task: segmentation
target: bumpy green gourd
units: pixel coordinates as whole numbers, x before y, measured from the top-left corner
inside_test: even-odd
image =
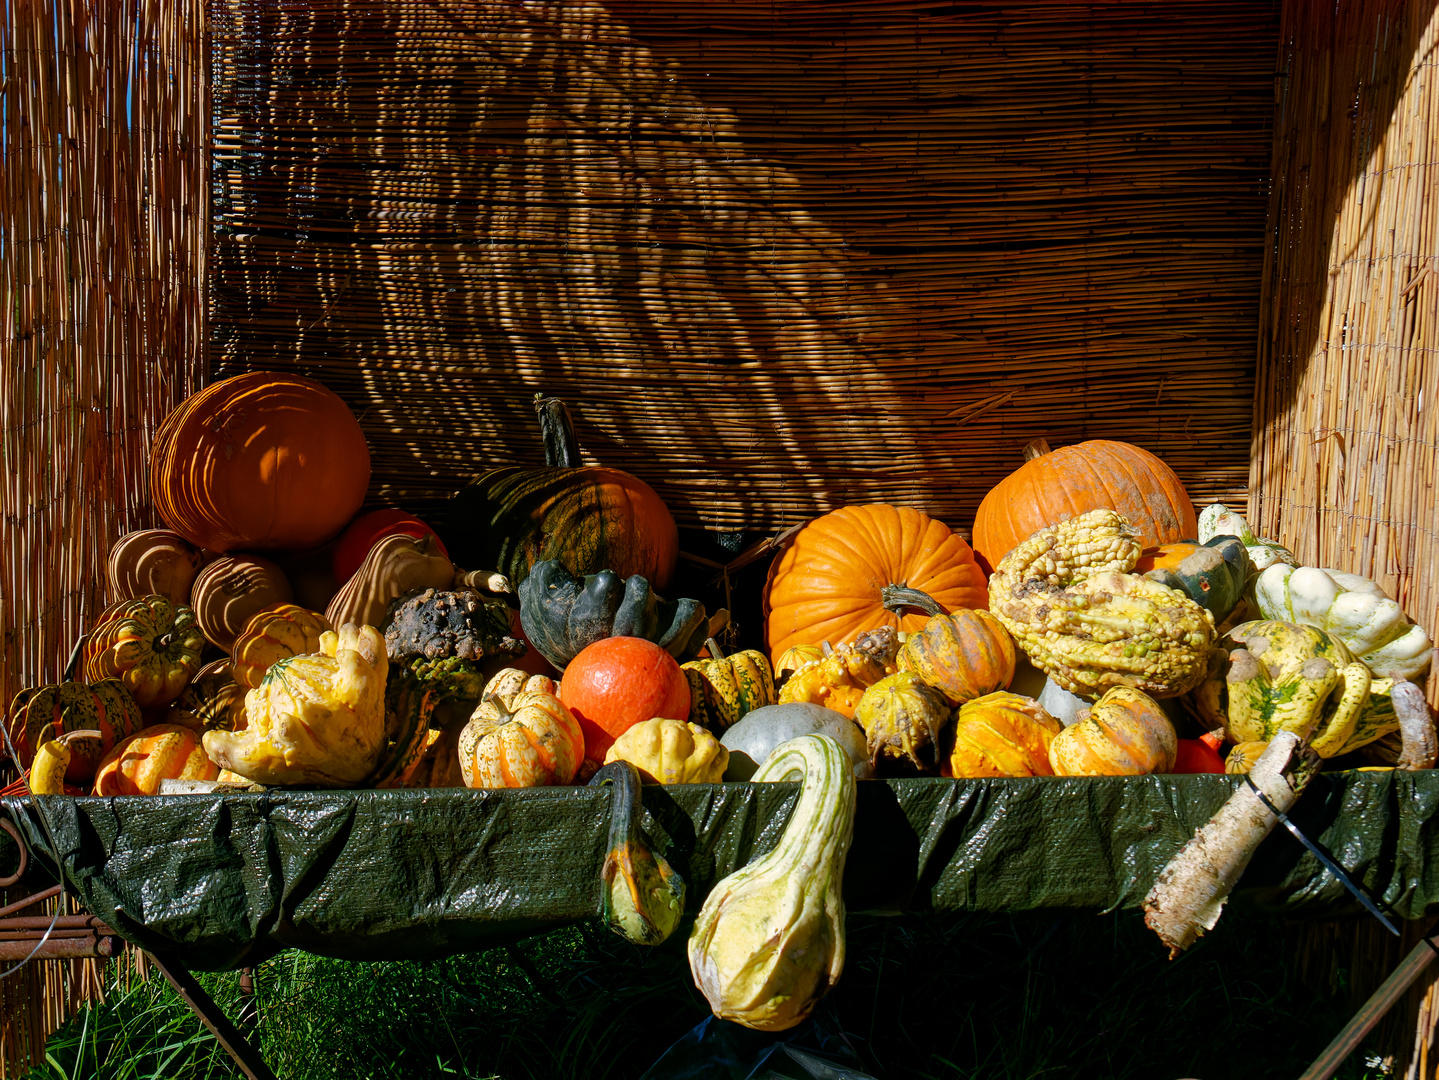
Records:
[[[802,1022],[842,973],[845,951],[844,922],[841,882],[852,835],[855,804],[853,762],[834,740],[822,735],[805,735],[780,745],[755,774],[755,782],[801,781],[801,796],[778,844],[771,852],[719,882],[704,902],[688,944],[690,965],[696,983],[717,1016],[758,1030],[780,1031]]]
[[[1113,686],[1129,686],[1155,698],[1174,697],[1189,691],[1204,678],[1215,631],[1214,616],[1181,592],[1130,572],[1142,555],[1135,530],[1116,512],[1102,508],[1037,531],[1002,559],[990,584],[990,608],[1030,659],[1063,689],[1093,701]]]

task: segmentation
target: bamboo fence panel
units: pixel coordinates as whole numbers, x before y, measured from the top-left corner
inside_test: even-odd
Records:
[[[1336,5],[1286,4],[1281,32],[1273,175],[1259,344],[1250,490],[1256,528],[1290,545],[1303,562],[1373,576],[1439,639],[1439,514],[1435,483],[1439,460],[1439,357],[1439,188],[1439,74],[1434,63],[1439,24],[1434,0],[1350,0]],[[1299,974],[1334,989],[1345,970],[1356,1009],[1417,942],[1419,928],[1410,924],[1397,940],[1366,919],[1359,923],[1309,925],[1301,933]],[[1425,1080],[1439,1077],[1439,977],[1425,975],[1378,1029],[1373,1041],[1397,1078]],[[1434,702],[1439,686],[1431,673],[1428,696]]]
[[[154,524],[146,472],[149,441],[164,412],[202,383],[205,338],[204,259],[208,211],[207,141],[209,122],[202,11],[185,0],[135,0],[89,7],[52,0],[9,0],[0,16],[0,291],[0,449],[5,459],[0,491],[0,695],[6,703],[20,686],[55,680],[87,616],[93,617],[105,603],[105,553],[120,533]],[[0,984],[0,1070],[36,1062],[46,1036],[99,987],[92,962],[35,962]]]
[[[1171,462],[1201,505],[1217,497],[1244,507],[1279,11],[1274,3],[991,4],[847,0],[841,3],[431,2],[212,0],[216,125],[211,354],[217,376],[255,369],[288,369],[324,380],[359,413],[375,459],[372,502],[422,506],[493,464],[540,460],[530,399],[538,389],[570,400],[586,454],[647,478],[688,526],[771,531],[848,501],[913,503],[965,529],[985,491],[1022,462],[1021,446],[1039,434],[1055,444],[1102,436],[1141,443]]]

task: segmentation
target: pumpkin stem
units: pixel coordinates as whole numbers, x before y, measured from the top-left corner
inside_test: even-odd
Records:
[[[823,657],[828,657],[832,655],[834,651],[832,644],[827,640],[821,641],[821,649]]]
[[[718,643],[713,636],[706,639],[705,645],[712,659],[723,659],[724,655]]]
[[[1051,448],[1044,437],[1039,437],[1028,443],[1023,449],[1023,455],[1026,462],[1034,460],[1039,457],[1052,453]]]
[[[581,464],[577,440],[569,411],[561,399],[535,393],[534,406],[539,419],[542,443],[544,448],[546,467],[568,468],[577,467]]]
[[[66,682],[73,680],[79,665],[84,647],[89,637],[89,633],[82,633],[76,641],[68,658],[62,674],[61,681]]]
[[[924,592],[902,585],[889,584],[880,589],[884,609],[900,616],[905,608],[917,608],[930,616],[947,614],[938,602]]]
[[[507,723],[513,719],[515,713],[497,693],[491,692],[484,697],[482,701],[492,703],[498,715],[497,724]]]

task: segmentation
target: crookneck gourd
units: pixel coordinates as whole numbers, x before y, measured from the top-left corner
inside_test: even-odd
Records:
[[[991,582],[991,609],[1033,661],[1060,687],[1092,701],[1113,686],[1130,686],[1154,697],[1174,697],[1189,691],[1204,678],[1215,632],[1213,616],[1181,592],[1130,572],[1142,556],[1136,533],[1119,514],[1102,508],[1037,531],[1003,558]]]
[[[692,975],[716,1016],[757,1030],[780,1031],[801,1023],[840,976],[845,959],[844,910],[840,886],[853,831],[856,791],[852,761],[836,742],[823,735],[805,735],[780,745],[755,774],[754,782],[801,781],[799,800],[777,845],[770,852],[718,882],[703,903],[687,946]]]
[[[779,695],[779,703],[803,702],[824,706],[852,718],[858,702],[868,688],[881,679],[898,671],[897,660],[900,644],[897,633],[892,627],[881,627],[862,634],[854,641],[831,650],[821,659],[806,664],[792,675]]]
[[[750,712],[777,703],[776,692],[768,658],[759,650],[746,650],[724,657],[717,642],[709,638],[707,645],[710,658],[681,664],[690,689],[691,702],[689,719],[717,732],[723,732]]]
[[[607,569],[580,577],[570,573],[559,560],[546,560],[535,563],[518,588],[521,621],[526,637],[549,662],[562,671],[588,644],[614,636],[638,637],[655,642],[683,663],[697,654],[705,641],[708,623],[704,604],[688,598],[666,601],[657,595],[644,577],[635,574],[626,579]]]
[[[589,781],[588,787],[609,787],[611,795],[608,849],[601,873],[600,917],[614,933],[636,944],[657,945],[665,941],[677,927],[684,911],[685,881],[662,856],[655,852],[641,828],[642,807],[640,775],[631,763],[622,759],[603,765]]]

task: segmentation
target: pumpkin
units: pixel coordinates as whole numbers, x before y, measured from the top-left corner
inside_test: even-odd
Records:
[[[1106,692],[1080,720],[1055,736],[1050,748],[1050,764],[1057,776],[1137,775],[1172,772],[1177,752],[1177,736],[1171,723],[1155,701],[1139,690],[1125,686],[1116,686]]]
[[[813,703],[832,709],[851,719],[864,692],[881,679],[898,671],[897,658],[900,646],[897,633],[893,628],[886,626],[860,635],[856,640],[837,649],[829,649],[821,660],[811,662],[792,675],[779,694],[779,703]]]
[[[120,740],[127,738],[143,727],[142,712],[130,692],[118,678],[107,678],[92,682],[65,681],[20,690],[12,701],[7,712],[7,729],[24,768],[30,765],[45,732],[57,737],[84,730],[98,731],[99,738],[71,740],[67,745],[71,753],[65,774],[66,782],[88,788],[100,762]]]
[[[282,603],[261,610],[250,618],[232,646],[233,674],[235,681],[247,689],[258,687],[269,667],[278,660],[291,656],[318,652],[320,635],[334,627],[321,615],[294,604]]]
[[[574,576],[558,560],[537,561],[518,588],[519,609],[527,640],[555,667],[561,670],[586,646],[608,636],[641,637],[658,643],[683,663],[697,654],[705,640],[708,622],[704,605],[690,598],[667,602],[655,594],[644,577],[635,574],[625,580],[609,569],[581,577]]]
[[[1248,773],[1268,746],[1268,740],[1251,740],[1234,744],[1224,759],[1224,773],[1232,775],[1243,775]]]
[[[866,690],[856,708],[854,718],[864,730],[871,762],[879,772],[884,765],[900,766],[902,772],[936,772],[939,762],[939,746],[943,733],[953,718],[953,710],[943,693],[913,672],[906,671],[885,677]]]
[[[1197,739],[1178,739],[1176,758],[1171,772],[1175,774],[1221,774],[1225,772],[1224,759],[1218,754],[1218,747],[1222,742],[1222,733],[1206,733]]]
[[[654,718],[633,726],[617,738],[606,754],[605,765],[621,759],[635,766],[644,782],[666,785],[721,782],[728,762],[728,752],[710,731],[694,723],[666,718]]]
[[[512,466],[491,470],[472,481],[453,496],[442,532],[455,559],[463,566],[495,567],[518,586],[536,562],[560,559],[573,574],[587,575],[609,568],[622,579],[638,574],[659,590],[670,583],[678,557],[678,530],[669,510],[650,486],[630,473],[600,466],[581,466],[570,414],[561,400],[535,395],[545,453],[544,467]]]
[[[435,531],[422,520],[400,509],[384,508],[371,511],[355,518],[343,531],[334,545],[331,560],[333,580],[341,585],[349,580],[358,569],[376,542],[389,535],[406,535],[416,539],[433,536],[438,546],[438,553],[448,557],[448,553]]]
[[[93,794],[101,797],[157,795],[162,779],[175,779],[209,781],[218,778],[220,769],[205,753],[199,734],[183,726],[168,724],[157,724],[143,729],[114,747],[96,771]]]
[[[587,757],[600,764],[613,741],[633,725],[657,716],[686,721],[690,708],[690,690],[683,671],[673,657],[657,644],[641,638],[611,636],[587,646],[568,666],[560,686],[560,699],[577,718],[583,732]]]
[[[177,699],[200,667],[204,640],[191,609],[176,605],[158,593],[110,605],[99,617],[84,647],[84,677],[91,682],[118,676],[141,709],[164,706]]]
[[[316,546],[336,535],[358,512],[370,482],[370,454],[357,420],[342,400],[320,383],[296,375],[253,371],[209,385],[181,402],[163,421],[152,444],[149,484],[154,505],[167,526],[199,547],[222,553],[238,550],[302,550]]]
[[[796,533],[783,553],[772,562],[762,597],[768,651],[774,660],[794,645],[828,641],[837,646],[848,643],[864,632],[881,626],[913,632],[925,626],[925,615],[895,613],[885,608],[884,587],[903,584],[928,594],[946,611],[988,606],[986,579],[964,540],[939,521],[911,508],[877,504],[846,507],[812,520]]]
[[[1164,545],[1144,553],[1134,571],[1183,593],[1212,613],[1216,623],[1222,623],[1241,601],[1252,568],[1245,546],[1238,537],[1218,536],[1203,544],[1185,541]]]
[[[962,608],[946,615],[932,598],[917,590],[906,588],[887,589],[887,605],[893,610],[905,607],[917,607],[930,616],[923,629],[909,634],[898,655],[898,665],[901,671],[912,671],[942,692],[953,706],[1007,688],[1015,674],[1016,652],[1013,640],[1000,621],[988,611]]]
[[[1020,777],[1053,775],[1049,754],[1054,739],[1064,727],[1036,701],[1019,695],[1001,691],[973,699],[963,704],[956,713],[951,750],[941,769],[944,775],[956,777]]]
[[[460,768],[467,788],[512,788],[570,784],[585,756],[585,739],[574,716],[554,694],[538,690],[523,690],[509,695],[488,694],[461,733],[458,746]]]
[[[192,585],[205,560],[201,550],[174,531],[164,529],[148,529],[128,533],[120,537],[110,549],[107,566],[111,593],[114,600],[132,599],[143,595],[160,594],[176,604],[188,604]]]
[[[776,703],[776,693],[768,659],[759,650],[745,650],[725,657],[712,637],[706,644],[711,658],[687,662],[681,666],[690,688],[690,718],[715,732],[722,732],[753,710]]]
[[[231,660],[227,658],[212,662],[199,669],[177,700],[167,720],[187,726],[196,726],[200,730],[243,730],[246,725],[245,700],[246,687],[235,680]],[[184,713],[183,718],[176,713]]]
[[[788,703],[768,706],[752,711],[722,734],[721,743],[730,754],[724,778],[730,781],[747,781],[780,744],[803,735],[821,734],[835,741],[850,758],[856,779],[870,778],[874,773],[863,728],[851,719],[831,709],[808,703]]]
[[[1101,508],[1116,510],[1138,531],[1141,547],[1154,547],[1197,535],[1197,520],[1193,504],[1178,477],[1159,458],[1135,445],[1096,439],[1052,451],[1042,438],[1025,447],[1026,463],[994,487],[980,503],[973,529],[974,550],[986,568],[995,568],[1006,554],[1040,528]]]
[[[793,645],[780,654],[774,663],[774,678],[777,687],[782,685],[792,674],[812,661],[821,659],[825,655],[823,645]]]
[[[424,589],[448,590],[454,581],[455,569],[435,537],[427,536],[418,539],[402,534],[393,534],[382,538],[371,548],[360,567],[343,586],[326,609],[325,617],[333,627],[349,623],[385,628],[390,605],[402,596]]]
[[[290,603],[293,598],[291,586],[280,567],[270,560],[259,556],[244,554],[218,558],[202,570],[195,580],[191,601],[200,630],[218,648],[228,653],[251,618],[260,611],[277,605]]]

